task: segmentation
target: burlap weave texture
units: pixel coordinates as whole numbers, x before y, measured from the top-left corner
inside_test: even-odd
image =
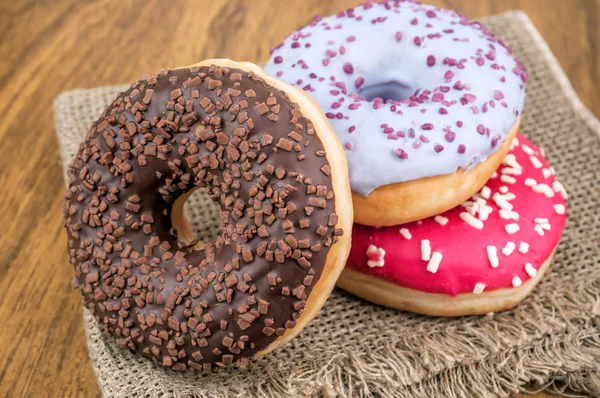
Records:
[[[556,389],[566,387],[587,395],[600,396],[600,124],[578,100],[555,59],[525,14],[512,12],[486,18],[483,22],[509,45],[528,70],[527,100],[522,122],[522,132],[546,151],[546,156],[569,193],[569,220],[551,269],[532,295],[514,310],[492,315],[453,319],[431,318],[373,306],[340,291],[334,292],[321,312],[293,342],[242,370],[228,369],[205,375],[188,375],[166,370],[130,352],[121,350],[111,338],[104,335],[89,313],[84,312],[90,357],[103,395],[109,397],[264,397],[329,396],[420,397],[505,396],[529,383]],[[90,124],[124,86],[71,91],[63,94],[55,101],[55,119],[64,166],[73,157]],[[199,238],[210,239],[218,230],[218,208],[203,195],[194,195],[187,205],[188,215]]]

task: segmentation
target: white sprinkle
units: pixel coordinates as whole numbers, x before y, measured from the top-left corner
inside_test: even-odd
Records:
[[[491,190],[488,186],[484,186],[481,190],[481,196],[486,199],[489,199],[491,195]]]
[[[531,277],[533,278],[534,277],[537,275],[537,271],[534,266],[530,263],[526,263],[524,268],[525,268],[526,273]]]
[[[510,192],[505,194],[504,195],[504,199],[508,201],[513,200],[517,197],[516,196],[514,193]]]
[[[476,283],[474,287],[473,292],[475,294],[481,294],[484,290],[486,286],[485,284],[481,283]]]
[[[520,287],[518,286],[522,285],[522,280],[517,276],[515,276],[512,280],[512,285],[515,287]]]
[[[535,223],[540,224],[548,223],[549,222],[548,218],[535,218],[534,221]]]
[[[514,220],[518,221],[519,219],[519,213],[515,211],[505,209],[501,209],[499,212],[499,214],[502,219],[509,220]]]
[[[517,175],[521,175],[522,174],[522,170],[517,168],[511,167],[506,167],[501,170],[503,174]]]
[[[493,179],[498,177],[498,173],[495,171],[494,171],[491,176],[490,179]]]
[[[533,156],[530,156],[530,160],[533,165],[536,169],[543,167],[543,163],[535,156],[531,155]]]
[[[485,205],[481,207],[479,211],[479,219],[483,221],[487,220],[489,217],[489,216],[493,211],[493,207],[486,205]]]
[[[543,176],[547,179],[548,178],[552,175],[552,172],[547,168],[543,168],[542,171]]]
[[[533,186],[533,191],[537,193],[541,193],[545,195],[548,198],[554,197],[555,195],[554,191],[546,184],[539,184],[534,187]]]
[[[522,144],[521,147],[524,152],[529,155],[533,155],[535,153],[533,149],[532,149],[528,146],[526,144]]]
[[[505,246],[502,250],[502,254],[506,256],[510,256],[512,254],[516,247],[516,245],[514,242],[510,241],[508,241]]]
[[[555,175],[555,170],[551,165],[549,168],[552,173],[552,175]]]
[[[531,178],[526,178],[524,184],[529,187],[535,187],[537,184],[536,180],[535,180]]]
[[[542,147],[540,147],[539,150],[540,154],[544,157],[545,157],[545,149]]]
[[[464,221],[471,226],[478,229],[483,229],[484,224],[483,223],[483,222],[469,213],[467,212],[461,212],[459,216]]]
[[[437,215],[439,216],[435,216],[434,219],[437,223],[443,226],[445,226],[448,222],[448,218],[444,217],[445,216]]]
[[[422,225],[423,221],[422,223],[422,220],[419,220],[417,221],[416,222],[417,225]]]
[[[516,157],[514,154],[507,154],[505,158],[502,163],[507,166],[509,166],[513,168],[521,170],[522,169],[521,165],[517,162]]]
[[[513,184],[517,181],[516,180],[515,178],[505,174],[503,174],[500,178],[501,181],[508,184]]]
[[[421,240],[421,259],[424,261],[429,261],[431,258],[431,248],[430,241],[427,239],[423,239],[425,240]]]
[[[485,206],[487,202],[487,200],[483,198],[477,198],[476,201],[477,204],[479,204],[481,210],[481,207]]]
[[[475,201],[472,205],[466,208],[467,212],[471,214],[471,215],[475,215],[479,210],[480,205],[476,202]]]
[[[491,245],[486,247],[487,255],[489,262],[492,267],[493,268],[497,268],[499,265],[499,260],[497,254],[497,249],[495,246]]]
[[[516,145],[514,146],[519,146],[519,141],[517,137],[513,138],[512,144]]]
[[[544,236],[545,234],[545,233],[541,226],[538,224],[539,225],[535,225],[534,229],[539,236]]]
[[[412,237],[411,233],[410,232],[407,228],[400,228],[399,231],[400,235],[404,237],[406,240],[410,240]]]
[[[564,199],[567,199],[567,193],[564,187],[559,181],[555,181],[553,184],[553,187],[554,191],[558,193],[559,192],[561,193]]]
[[[561,204],[555,204],[553,207],[555,211],[556,214],[561,215],[565,214],[565,205]]]
[[[379,248],[374,245],[370,244],[366,252],[368,257],[369,254],[374,254],[378,257],[380,257],[376,260],[372,260],[370,258],[367,263],[368,266],[372,268],[377,267],[383,267],[384,263],[384,257],[386,253],[384,249],[383,248]]]
[[[519,252],[523,254],[526,254],[529,250],[529,244],[525,242],[521,242],[519,246]]]
[[[513,209],[513,205],[506,200],[504,196],[497,193],[493,195],[493,199],[496,204],[497,205],[502,209],[508,210],[512,210]]]
[[[499,188],[499,192],[503,194],[507,193],[509,189],[507,186],[500,186]]]
[[[550,223],[541,223],[543,224],[539,224],[542,229],[546,230],[550,230],[551,228],[551,227]]]
[[[510,223],[512,224],[507,224],[505,227],[506,232],[509,234],[514,234],[519,231],[520,228],[518,224],[514,223]]]
[[[431,258],[429,261],[426,269],[430,272],[435,274],[437,271],[441,262],[443,257],[442,254],[436,251],[432,253]]]

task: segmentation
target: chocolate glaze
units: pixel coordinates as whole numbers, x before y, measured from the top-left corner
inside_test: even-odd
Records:
[[[330,248],[342,231],[335,229],[336,220],[330,171],[323,147],[310,122],[284,92],[266,84],[258,75],[241,70],[213,66],[166,70],[157,75],[146,76],[121,93],[92,126],[68,171],[69,183],[64,206],[70,258],[75,268],[75,284],[81,291],[85,305],[123,347],[127,347],[177,370],[203,369],[235,363],[240,367],[289,329],[294,327],[314,284],[319,280]],[[196,187],[203,187],[221,207],[221,235],[204,250],[195,250],[178,239],[171,222],[172,204],[178,197]]]

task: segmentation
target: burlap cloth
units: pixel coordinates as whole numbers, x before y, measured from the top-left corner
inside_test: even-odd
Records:
[[[167,370],[118,347],[112,338],[105,336],[89,313],[84,312],[90,357],[102,392],[106,397],[244,397],[349,396],[463,397],[505,396],[532,383],[540,388],[569,389],[589,395],[600,396],[600,124],[580,102],[552,54],[526,15],[519,11],[486,18],[485,23],[512,47],[517,57],[526,65],[529,75],[527,99],[522,124],[523,133],[546,150],[546,155],[569,193],[569,220],[551,269],[533,293],[517,309],[492,315],[453,319],[433,318],[411,314],[372,305],[339,291],[333,293],[321,312],[295,340],[243,370],[229,369],[206,375],[186,375]],[[62,94],[55,102],[55,117],[62,158],[66,164],[72,157],[92,121],[125,85],[73,91]],[[196,195],[188,203],[188,214],[199,237],[210,239],[218,229],[218,209],[205,196]]]

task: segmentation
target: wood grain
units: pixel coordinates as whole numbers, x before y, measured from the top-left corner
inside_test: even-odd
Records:
[[[326,15],[355,4],[355,0],[252,1],[237,0],[217,1],[161,1],[1,0],[0,6],[0,210],[0,301],[0,396],[52,396],[77,397],[99,396],[99,391],[87,356],[79,296],[70,286],[72,271],[68,261],[60,208],[64,188],[52,115],[52,101],[60,91],[133,81],[143,73],[192,63],[205,58],[222,57],[259,62],[267,60],[269,46],[282,40],[290,30],[307,22],[315,14]],[[474,18],[520,7],[527,12],[558,58],[582,100],[596,116],[600,116],[600,94],[595,83],[600,82],[600,2],[596,0],[437,0],[430,3],[459,10]]]

